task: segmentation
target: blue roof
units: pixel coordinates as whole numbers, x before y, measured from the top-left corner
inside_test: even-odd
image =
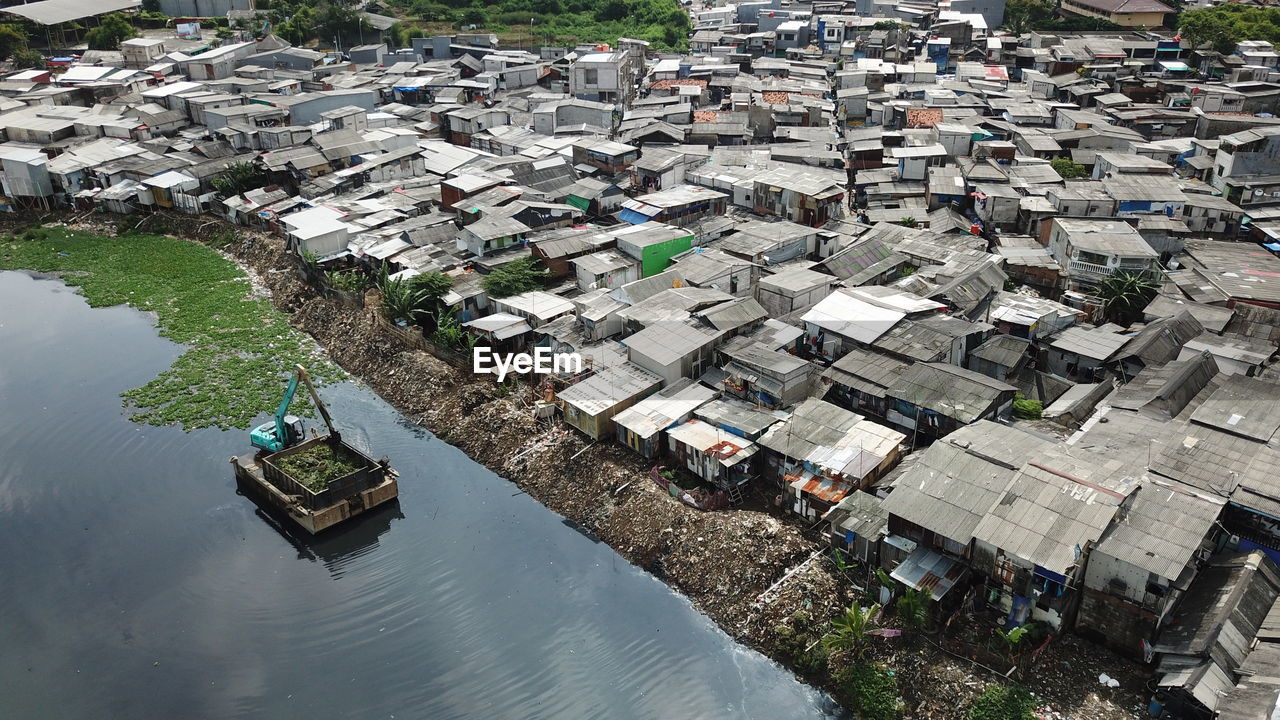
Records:
[[[629,209],[623,209],[618,215],[619,219],[630,224],[637,225],[651,221],[651,218],[637,211]]]

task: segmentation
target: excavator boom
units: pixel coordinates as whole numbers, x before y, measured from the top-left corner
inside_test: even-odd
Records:
[[[307,388],[331,435],[337,437],[339,434],[333,423],[327,408],[320,397],[307,372],[301,365],[297,365],[295,369],[295,383],[297,377],[301,377]]]

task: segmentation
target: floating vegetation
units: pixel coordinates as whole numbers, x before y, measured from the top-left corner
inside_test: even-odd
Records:
[[[280,458],[269,460],[278,468],[314,492],[322,492],[333,481],[364,468],[367,464],[365,460],[340,444],[320,443]]]
[[[316,354],[315,345],[264,298],[254,296],[250,282],[242,269],[207,246],[165,235],[131,234],[109,237],[54,227],[29,229],[0,241],[0,270],[26,270],[58,274],[66,284],[77,287],[93,308],[124,304],[156,314],[160,335],[186,346],[186,351],[165,371],[146,385],[121,394],[136,422],[155,425],[179,424],[186,430],[207,427],[246,429],[254,418],[277,407],[293,365],[303,363],[320,383],[343,379],[341,368]],[[294,412],[306,413],[310,404],[300,395],[294,405]]]

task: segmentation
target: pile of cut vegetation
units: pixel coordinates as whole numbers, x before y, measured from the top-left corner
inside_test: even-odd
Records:
[[[332,481],[350,474],[365,467],[367,461],[343,445],[335,443],[320,443],[271,461],[275,466],[312,491],[318,493],[324,491]]]

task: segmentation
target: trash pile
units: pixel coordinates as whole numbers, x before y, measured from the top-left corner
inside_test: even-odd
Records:
[[[535,416],[540,394],[530,386],[501,386],[463,373],[426,352],[412,349],[377,316],[372,304],[362,308],[321,298],[305,284],[277,238],[244,232],[227,250],[259,275],[278,307],[291,313],[291,323],[314,336],[330,357],[409,417],[496,472],[506,475],[521,489],[677,589],[736,639],[786,663],[795,658],[785,650],[783,632],[803,635],[808,647],[827,630],[829,620],[854,601],[867,602],[860,586],[867,582],[817,552],[824,547],[823,538],[798,524],[755,509],[703,512],[683,505],[649,479],[650,461],[611,441],[594,443],[552,420]],[[1025,682],[1042,704],[1037,712],[1040,717],[1085,720],[1140,716],[1142,675],[1103,649],[1069,637],[1054,641]],[[905,704],[905,718],[955,718],[996,678],[930,643],[907,637],[876,637],[869,659],[894,668]],[[1103,673],[1118,680],[1119,687],[1096,680]],[[819,673],[810,678],[821,683],[828,677]]]

